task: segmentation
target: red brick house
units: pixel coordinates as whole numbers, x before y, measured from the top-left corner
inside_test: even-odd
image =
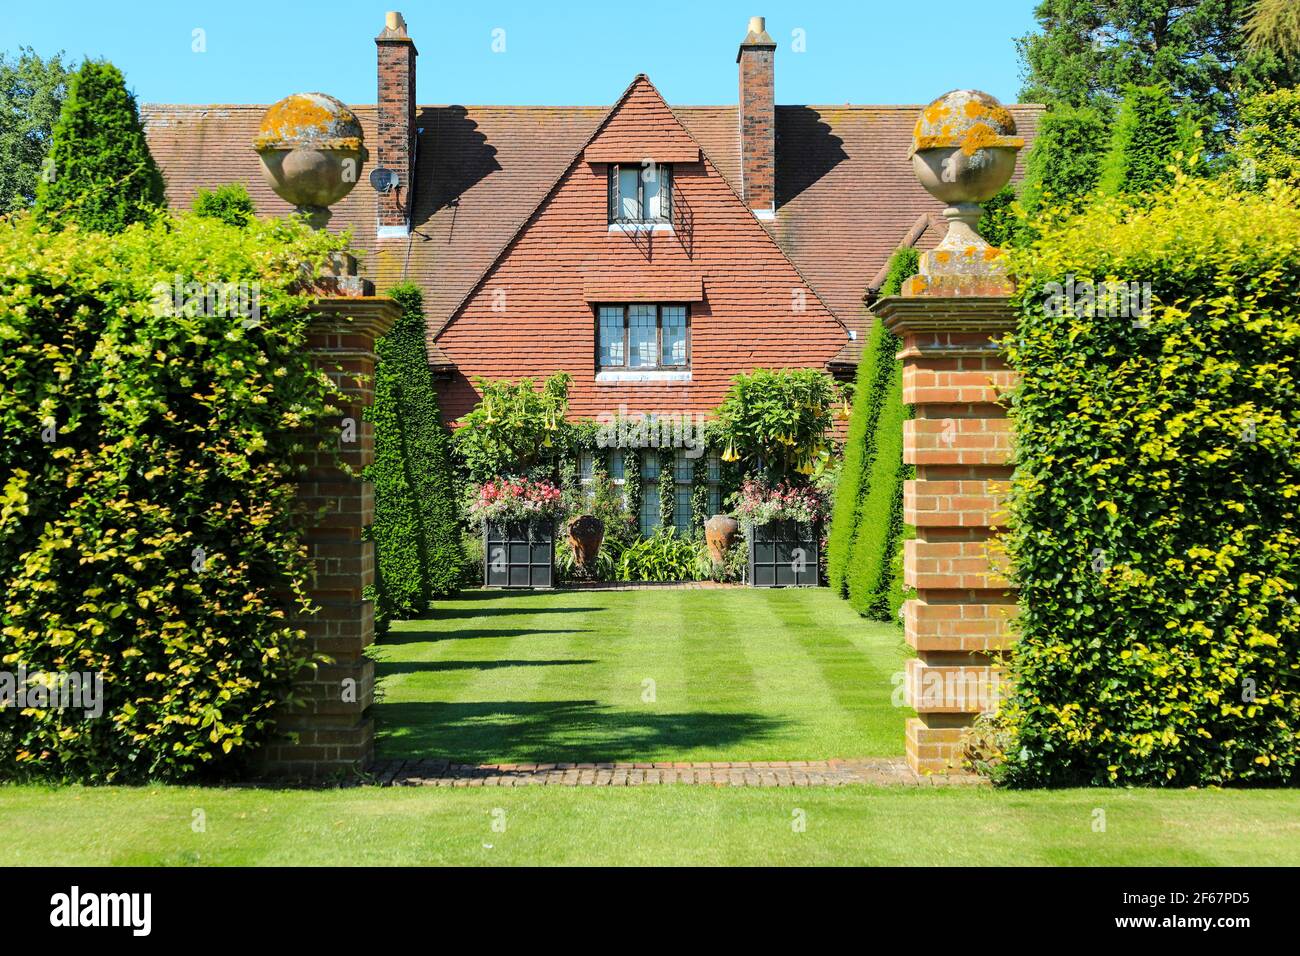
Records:
[[[645,75],[637,75],[610,107],[416,106],[416,48],[399,14],[378,35],[378,106],[352,106],[364,126],[372,162],[397,174],[397,188],[382,195],[363,182],[335,209],[329,229],[353,228],[364,271],[381,289],[408,278],[424,288],[430,362],[439,377],[443,414],[450,423],[474,407],[476,377],[541,379],[562,368],[573,376],[569,414],[578,419],[614,412],[705,413],[719,404],[733,375],[761,367],[815,367],[850,378],[871,320],[867,305],[894,248],[908,243],[929,249],[942,237],[941,207],[914,180],[906,155],[919,106],[775,106],[774,63],[777,45],[755,17],[738,50],[739,104],[672,108]],[[263,215],[291,211],[263,184],[251,143],[265,106],[149,105],[142,108],[152,151],[164,172],[172,205],[187,206],[198,187],[246,182]],[[1032,140],[1039,106],[1010,108],[1024,137]]]

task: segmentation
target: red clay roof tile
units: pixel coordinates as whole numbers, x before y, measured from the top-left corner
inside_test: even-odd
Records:
[[[353,229],[355,246],[364,253],[362,269],[382,289],[410,277],[424,286],[431,361],[447,362],[432,339],[587,144],[634,150],[645,144],[627,131],[603,130],[592,140],[611,107],[447,106],[417,108],[418,150],[412,233],[408,239],[375,239],[376,194],[363,182],[335,208],[330,230]],[[922,216],[939,212],[942,206],[919,187],[906,155],[919,105],[900,106],[777,106],[777,218],[763,224],[820,298],[858,338],[842,349],[837,361],[855,362],[871,320],[862,299],[894,250]],[[197,189],[240,180],[248,185],[261,214],[284,215],[291,210],[262,180],[252,142],[265,107],[241,105],[188,106],[145,104],[141,109],[152,151],[167,179],[169,202],[188,207]],[[676,150],[692,137],[734,191],[739,167],[737,107],[674,107],[690,138],[664,127]],[[1041,106],[1009,107],[1026,142],[1032,142]],[[376,141],[375,106],[353,106],[369,141]],[[937,242],[943,227],[928,225],[916,244],[925,249]]]

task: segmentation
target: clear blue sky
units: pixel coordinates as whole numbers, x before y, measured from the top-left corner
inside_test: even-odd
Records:
[[[375,35],[381,30],[385,9],[401,9],[417,46],[419,103],[600,105],[612,102],[637,72],[647,73],[671,103],[720,104],[737,101],[735,54],[750,15],[763,15],[777,44],[776,89],[777,103],[923,103],[954,87],[976,87],[1013,102],[1021,84],[1013,39],[1032,29],[1034,0],[804,0],[693,0],[607,0],[600,2],[373,0],[125,0],[49,0],[45,2],[6,0],[0,13],[0,50],[29,45],[45,56],[64,49],[78,63],[83,56],[104,57],[119,65],[140,101],[190,103],[270,103],[291,92],[319,90],[353,103],[375,103]],[[192,51],[194,29],[204,30],[207,52]],[[504,30],[505,52],[492,52],[495,29]],[[805,52],[792,50],[794,30],[803,30]]]

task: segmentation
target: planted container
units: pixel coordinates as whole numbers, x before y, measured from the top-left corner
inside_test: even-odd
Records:
[[[470,516],[480,521],[483,528],[484,554],[484,586],[489,587],[516,588],[551,588],[554,584],[555,522],[561,499],[559,489],[549,482],[517,478],[506,478],[483,483],[469,507]]]
[[[816,523],[787,520],[776,520],[765,524],[753,526],[748,539],[749,554],[748,583],[755,587],[815,587],[820,585],[820,526]]]
[[[591,569],[595,567],[604,536],[605,526],[601,519],[593,515],[582,515],[569,521],[567,528],[569,542],[573,550],[577,564],[584,569]]]
[[[519,521],[484,521],[484,586],[489,587],[512,588],[550,588],[554,586],[555,528],[552,519],[534,519]]]
[[[742,484],[736,514],[746,532],[748,551],[748,584],[758,587],[814,587],[820,584],[819,568],[821,527],[827,511],[825,493],[811,484],[784,481],[772,486],[762,479],[748,479]]]
[[[725,563],[727,553],[735,541],[740,531],[740,526],[737,520],[727,515],[715,514],[704,523],[706,541],[711,562],[716,569]]]

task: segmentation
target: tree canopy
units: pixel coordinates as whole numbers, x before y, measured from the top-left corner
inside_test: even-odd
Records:
[[[1273,85],[1291,86],[1300,83],[1300,63],[1268,46],[1248,47],[1246,29],[1252,6],[1238,0],[1041,0],[1035,11],[1041,29],[1017,39],[1023,73],[1021,100],[1098,107],[1108,111],[1120,100],[1126,87],[1167,84],[1179,105],[1195,111],[1212,151],[1221,147],[1226,132],[1235,126],[1241,97]]]
[[[20,48],[15,58],[0,51],[0,155],[5,159],[0,165],[0,214],[30,207],[35,200],[38,183],[54,127],[59,117],[71,72],[65,65],[60,52],[44,60],[29,47]]]

